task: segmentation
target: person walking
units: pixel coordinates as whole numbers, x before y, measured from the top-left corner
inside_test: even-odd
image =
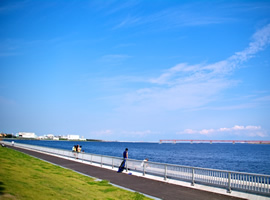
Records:
[[[123,153],[123,158],[124,160],[128,159],[128,149],[127,147]]]
[[[127,147],[123,153],[123,160],[119,167],[118,171],[116,172],[120,173],[125,169],[126,161],[128,158],[128,149]]]

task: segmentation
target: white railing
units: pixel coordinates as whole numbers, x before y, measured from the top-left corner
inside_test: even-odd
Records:
[[[126,169],[137,171],[142,173],[142,175],[149,174],[164,177],[164,179],[174,179],[181,180],[189,182],[193,185],[197,183],[224,188],[229,192],[233,190],[243,191],[256,194],[262,194],[270,197],[270,176],[268,175],[247,173],[231,171],[219,170],[203,168],[184,166],[160,163],[150,162],[145,162],[137,160],[132,159],[128,159],[126,163]],[[75,153],[71,151],[32,145],[24,144],[20,143],[16,143],[15,146],[23,148],[35,150],[68,157],[75,158],[102,166],[109,166],[113,168],[118,168],[122,161],[122,159],[118,157],[114,157],[94,154],[86,153]],[[11,142],[1,141],[7,145],[11,145]]]

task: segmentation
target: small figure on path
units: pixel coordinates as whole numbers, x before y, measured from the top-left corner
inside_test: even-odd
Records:
[[[82,146],[79,146],[78,144],[77,152],[80,153],[81,151]]]
[[[72,152],[75,152],[76,150],[75,144],[72,148]]]
[[[127,147],[123,153],[123,160],[119,167],[118,171],[116,172],[120,173],[125,169],[126,161],[128,158],[128,149]]]
[[[145,163],[145,168],[146,167],[148,167],[148,163],[146,163],[150,160],[147,158],[146,159],[145,158],[141,164],[141,167],[143,167]]]
[[[74,156],[77,160],[78,158],[78,154],[77,156],[78,153],[77,152],[78,146],[76,145],[74,145],[72,149],[73,154],[74,152]]]

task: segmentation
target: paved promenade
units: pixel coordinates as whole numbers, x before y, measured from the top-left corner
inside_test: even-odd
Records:
[[[178,199],[189,200],[235,200],[240,198],[233,197],[214,193],[198,190],[181,186],[158,181],[153,180],[141,177],[130,175],[123,173],[118,173],[112,170],[107,169],[93,166],[88,164],[83,163],[61,158],[46,154],[20,148],[14,147],[9,146],[9,147],[22,152],[63,167],[68,168],[73,170],[99,179],[103,179],[107,180],[113,184],[139,192],[145,194],[161,199],[168,200],[174,200]]]

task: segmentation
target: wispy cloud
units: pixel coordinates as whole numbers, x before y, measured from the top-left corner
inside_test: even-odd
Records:
[[[270,23],[264,27],[256,32],[253,36],[253,40],[246,49],[240,52],[237,52],[232,56],[227,59],[211,64],[204,65],[204,64],[193,65],[189,65],[185,63],[179,64],[171,68],[161,75],[160,77],[149,80],[153,83],[160,84],[172,84],[175,82],[177,83],[194,81],[195,80],[199,81],[208,80],[214,77],[223,77],[227,75],[237,67],[244,62],[253,57],[257,53],[262,50],[270,44]]]
[[[236,66],[236,65],[249,59],[255,55],[258,52],[262,50],[267,46],[270,44],[270,24],[269,24],[264,27],[256,32],[253,36],[253,40],[246,49],[240,52],[235,53],[235,55],[234,55],[228,59],[232,64],[232,66]]]
[[[165,27],[169,26],[173,28],[175,27],[188,26],[200,26],[214,24],[219,24],[224,23],[230,21],[232,21],[232,18],[223,16],[225,17],[220,16],[221,14],[222,13],[216,14],[211,13],[207,12],[204,12],[203,9],[199,10],[195,10],[197,9],[196,7],[202,5],[197,5],[189,4],[191,5],[184,6],[180,8],[169,8],[157,13],[150,16],[148,16],[144,19],[145,23],[164,23]]]
[[[217,100],[222,92],[226,89],[236,85],[238,81],[232,80],[230,76],[243,62],[247,61],[268,46],[270,42],[270,24],[268,24],[253,35],[253,38],[247,48],[242,51],[236,53],[227,59],[211,64],[201,64],[191,65],[184,63],[179,64],[167,70],[159,76],[155,78],[151,78],[148,80],[152,87],[143,88],[125,95],[123,109],[135,109],[141,111],[152,110],[156,110],[156,108],[168,110],[183,109],[197,109],[207,105],[209,103]]]
[[[227,134],[234,135],[239,135],[243,136],[244,135],[250,137],[265,137],[267,136],[266,131],[261,128],[261,126],[252,126],[254,125],[242,126],[236,125],[230,128],[209,129],[196,130],[190,129],[185,129],[184,131],[176,133],[181,135],[184,134],[193,135],[195,134],[207,136],[218,136],[225,133]]]
[[[121,22],[112,28],[113,30],[116,29],[124,27],[129,26],[136,24],[141,21],[141,18],[139,17],[133,17],[129,16],[127,17],[121,21]]]
[[[208,12],[210,4],[207,6],[203,4],[199,3],[189,3],[181,6],[165,8],[160,11],[156,12],[141,14],[140,12],[136,13],[136,11],[130,12],[122,18],[122,20],[115,25],[114,29],[127,27],[134,26],[145,26],[152,28],[157,26],[159,30],[162,23],[162,29],[169,29],[186,26],[203,26],[213,24],[220,24],[230,22],[235,20],[226,13],[216,11],[214,12]],[[223,10],[221,6],[216,6],[215,9],[220,8],[218,9]]]

